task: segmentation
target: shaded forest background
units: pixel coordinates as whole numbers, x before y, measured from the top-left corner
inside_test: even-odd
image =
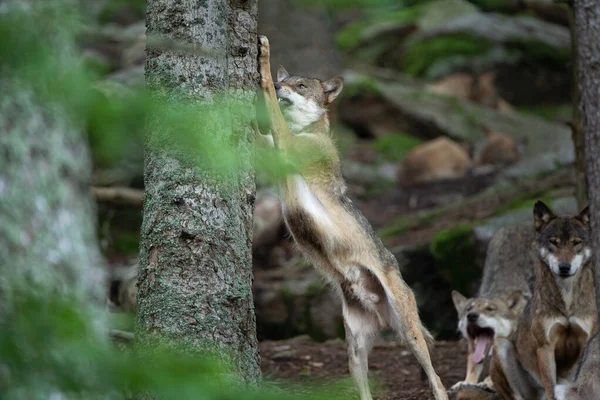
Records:
[[[159,48],[207,56],[204,49],[146,36],[146,2],[142,0],[102,0],[85,3],[85,26],[64,27],[75,36],[63,42],[62,30],[51,27],[65,18],[60,9],[41,18],[38,27],[29,17],[2,19],[0,37],[21,37],[2,50],[3,70],[11,72],[0,80],[5,97],[1,102],[0,122],[14,136],[32,140],[47,131],[47,135],[30,150],[9,140],[0,141],[1,165],[32,165],[27,174],[8,167],[2,176],[24,181],[23,189],[0,204],[0,215],[27,205],[10,223],[25,225],[45,204],[33,201],[69,176],[73,184],[52,199],[71,206],[85,228],[78,232],[59,211],[38,223],[52,233],[44,245],[60,248],[60,238],[70,238],[79,251],[60,265],[68,282],[34,268],[44,247],[21,259],[28,231],[2,228],[0,266],[17,265],[6,281],[19,283],[1,294],[12,300],[4,304],[1,354],[6,359],[24,360],[0,377],[0,382],[10,382],[8,398],[31,398],[60,386],[73,396],[126,398],[130,393],[148,389],[164,398],[193,398],[200,391],[210,398],[280,398],[289,380],[311,382],[316,397],[325,377],[328,398],[352,390],[338,383],[348,377],[340,302],[294,248],[281,221],[280,203],[272,184],[279,161],[252,155],[248,144],[243,162],[248,192],[253,192],[249,162],[257,162],[256,194],[240,201],[244,221],[249,225],[254,201],[252,237],[242,239],[252,243],[253,301],[264,376],[274,383],[260,393],[229,386],[218,360],[171,353],[178,345],[145,343],[129,358],[137,303],[137,272],[143,217],[144,170],[148,152],[143,135],[147,116],[162,118],[181,131],[173,151],[194,150],[193,161],[216,160],[222,174],[235,174],[236,154],[228,154],[213,141],[192,139],[191,131],[225,119],[236,121],[249,117],[228,104],[213,99],[221,109],[199,109],[185,101],[172,108],[139,95],[148,54]],[[476,293],[490,237],[501,227],[530,221],[532,204],[540,198],[558,212],[576,212],[586,201],[583,119],[579,112],[569,6],[549,0],[299,1],[258,0],[258,32],[271,38],[273,65],[283,64],[290,73],[326,79],[341,73],[346,78],[343,94],[331,111],[333,126],[351,196],[401,263],[402,275],[416,293],[422,319],[439,341],[435,365],[447,387],[463,378],[465,343],[457,343],[456,315],[449,293],[454,288],[469,296]],[[376,346],[371,368],[384,398],[423,399],[429,394],[410,355],[388,334]],[[411,182],[411,153],[431,142],[459,155],[448,168],[454,173],[424,182]],[[122,356],[116,358],[100,329],[85,328],[95,314],[89,300],[109,301],[111,336]],[[77,141],[62,141],[63,133],[87,134],[92,165],[87,165],[87,149]],[[61,124],[65,104],[84,117],[85,124]],[[489,131],[513,140],[507,148],[492,141]],[[60,63],[37,63],[39,70],[22,66],[59,58],[50,48],[65,56]],[[53,282],[46,288],[29,291],[31,275],[34,282]],[[106,267],[110,283],[100,286],[98,269]],[[92,210],[98,214],[96,228],[85,218]],[[445,162],[438,152],[430,157],[441,166]],[[307,389],[301,386],[290,391],[302,397]],[[49,351],[32,358],[43,344]],[[86,196],[91,181],[94,204]],[[72,159],[65,168],[48,168]],[[194,236],[181,236],[182,246]],[[21,58],[21,48],[33,49]],[[0,196],[6,193],[0,178]],[[80,87],[95,88],[82,94]]]
[[[292,73],[325,79],[341,72],[347,78],[342,97],[333,109],[334,131],[343,159],[343,170],[354,199],[401,261],[403,275],[416,292],[423,320],[442,339],[457,339],[456,316],[449,294],[452,288],[474,295],[480,276],[488,241],[499,227],[529,221],[533,202],[541,198],[560,212],[575,212],[578,206],[575,194],[575,155],[570,124],[573,120],[573,71],[568,6],[551,2],[488,2],[453,0],[346,5],[323,2],[283,2],[264,0],[259,3],[259,32],[271,38],[274,65],[282,64]],[[259,339],[282,339],[304,334],[320,341],[344,336],[340,305],[313,269],[302,261],[282,226],[278,200],[267,180],[259,178],[254,217],[254,291]],[[142,145],[134,140],[122,158],[107,160],[95,152],[94,182],[99,208],[101,243],[112,267],[129,264],[138,254],[143,162]],[[144,51],[144,3],[109,2],[98,11],[100,35],[86,44],[86,55],[104,74],[103,81],[126,86],[143,85]],[[521,154],[516,162],[480,166],[447,179],[406,187],[398,170],[408,152],[426,142],[443,136],[464,147],[471,156],[486,146],[485,129],[508,135],[517,142]],[[122,199],[108,188],[119,187]],[[139,191],[127,192],[120,188],[132,188]]]

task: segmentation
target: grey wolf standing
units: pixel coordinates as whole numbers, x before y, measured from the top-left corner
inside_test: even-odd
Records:
[[[289,75],[282,67],[278,72],[278,82],[273,83],[270,72],[269,41],[261,35],[259,62],[261,85],[271,126],[272,137],[267,138],[259,134],[258,140],[273,143],[297,171],[286,176],[279,186],[283,199],[283,212],[286,225],[305,256],[319,269],[341,296],[346,330],[350,370],[363,400],[371,399],[367,378],[368,366],[367,358],[374,336],[384,326],[389,325],[404,339],[425,371],[437,400],[447,400],[447,394],[431,363],[427,340],[432,340],[430,335],[422,325],[418,313],[414,294],[401,277],[396,259],[383,245],[366,219],[348,198],[346,185],[341,175],[339,154],[330,135],[327,107],[340,93],[343,87],[343,77],[335,77],[326,81]]]

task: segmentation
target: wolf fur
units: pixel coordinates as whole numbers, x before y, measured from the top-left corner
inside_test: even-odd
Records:
[[[425,371],[437,400],[447,399],[447,394],[431,363],[428,344],[433,339],[420,322],[414,294],[401,277],[396,259],[384,246],[366,219],[348,197],[346,186],[341,173],[339,156],[329,131],[327,107],[341,92],[344,78],[336,77],[326,81],[302,77],[291,76],[281,67],[278,73],[278,82],[273,82],[270,72],[269,41],[261,35],[259,62],[261,78],[260,84],[265,100],[265,109],[270,120],[272,140],[259,133],[259,141],[273,144],[296,169],[297,173],[286,176],[279,186],[282,196],[284,220],[291,234],[305,256],[321,271],[338,293],[342,301],[348,348],[349,368],[363,400],[371,400],[367,378],[368,368],[367,359],[375,334],[385,326],[391,326],[406,342]]]
[[[477,384],[486,362],[489,358],[493,342],[496,337],[509,337],[515,330],[517,320],[531,294],[531,288],[533,277],[533,263],[531,248],[534,238],[534,227],[528,224],[501,228],[492,238],[488,247],[482,280],[477,297],[467,298],[455,290],[451,293],[459,318],[458,327],[464,338],[467,339],[469,352],[467,362],[467,370],[465,380],[454,385],[455,389],[464,384]]]
[[[596,307],[589,216],[587,207],[578,216],[558,217],[543,202],[537,202],[534,207],[534,223],[536,230],[536,238],[533,246],[535,254],[535,283],[533,296],[519,319],[517,329],[512,338],[498,338],[494,345],[491,374],[494,386],[503,399],[536,399],[557,400],[561,390],[557,385],[571,381],[583,351],[589,341],[598,332],[598,317]]]
[[[556,393],[557,400],[597,400],[600,396],[600,335],[596,334],[594,338],[589,342],[580,361],[575,377],[574,381],[557,386]]]

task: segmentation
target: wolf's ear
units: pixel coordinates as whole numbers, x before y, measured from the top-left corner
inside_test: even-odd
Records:
[[[277,73],[277,81],[280,82],[284,80],[290,76],[288,72],[286,71],[284,67],[280,65],[278,68]]]
[[[523,295],[522,291],[519,290],[511,292],[505,299],[507,305],[509,309],[514,310],[520,308],[524,302],[525,299]]]
[[[326,97],[326,104],[329,104],[333,102],[341,92],[343,88],[344,80],[343,76],[337,76],[321,83],[324,90]]]
[[[535,230],[540,231],[549,221],[556,217],[551,210],[541,201],[537,201],[534,206],[534,220]]]
[[[457,291],[456,290],[452,290],[452,294],[451,292],[453,302],[456,309],[459,313],[462,309],[464,305],[467,300],[467,298]]]
[[[589,206],[586,206],[580,213],[577,217],[580,220],[587,226],[589,227],[590,221],[590,217]]]

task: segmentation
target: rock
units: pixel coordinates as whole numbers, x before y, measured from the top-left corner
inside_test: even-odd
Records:
[[[448,21],[479,14],[477,7],[464,0],[437,0],[424,5],[422,14],[417,24],[421,31],[430,31],[442,26],[446,25]]]
[[[495,77],[495,72],[488,72],[476,77],[475,74],[463,73],[456,73],[448,75],[437,82],[426,86],[427,91],[438,95],[458,98],[466,100],[470,100],[487,106],[496,109],[501,112],[515,112],[511,105],[500,97],[496,90],[494,85]]]
[[[273,247],[282,236],[283,220],[281,205],[279,198],[274,189],[259,189],[256,194],[253,223],[253,239],[252,246],[254,251],[263,247]]]
[[[513,44],[533,42],[543,45],[558,52],[569,52],[571,43],[568,29],[527,16],[506,17],[494,14],[476,13],[471,13],[452,19],[446,19],[444,24],[439,25],[431,29],[425,29],[410,37],[410,42],[425,40],[441,36],[459,34],[465,34],[496,44]]]
[[[493,235],[502,227],[513,226],[529,222],[533,223],[532,205],[527,204],[527,206],[510,211],[496,217],[489,218],[484,221],[474,228],[475,238],[479,245],[486,248]],[[575,214],[578,212],[577,207],[577,200],[573,197],[563,197],[550,201],[548,206],[558,214],[564,213],[569,214]]]
[[[502,167],[510,165],[520,160],[523,156],[523,146],[510,136],[499,132],[494,132],[483,126],[483,130],[486,137],[479,148],[476,146],[473,159],[474,165],[480,166],[487,165]]]
[[[471,161],[467,151],[463,146],[445,137],[441,137],[424,143],[411,150],[402,161],[398,168],[398,180],[401,185],[405,187],[409,187],[446,179],[454,179],[462,177],[471,165]]]
[[[483,138],[482,125],[493,131],[508,134],[518,142],[528,140],[523,152],[523,160],[513,167],[527,163],[536,163],[530,160],[547,160],[551,163],[559,162],[554,166],[572,162],[575,158],[570,129],[565,125],[530,116],[526,116],[515,113],[503,113],[465,100],[448,98],[424,93],[423,85],[411,80],[397,81],[369,79],[369,87],[377,96],[371,95],[371,100],[383,105],[384,118],[389,119],[389,129],[406,132],[422,138],[434,138],[438,136],[447,136],[460,142],[475,143]],[[372,121],[378,120],[375,104],[368,114],[362,115],[360,109],[350,106],[346,111],[346,102],[351,99],[344,99],[340,108],[342,121],[346,120],[368,132]],[[357,83],[364,85],[365,77],[349,70],[344,76],[349,87]],[[546,170],[549,165],[542,165],[539,169]]]

